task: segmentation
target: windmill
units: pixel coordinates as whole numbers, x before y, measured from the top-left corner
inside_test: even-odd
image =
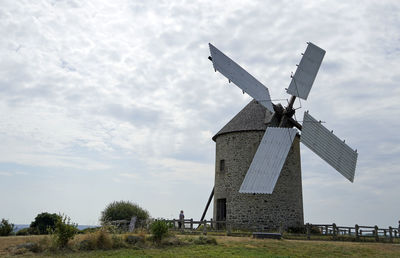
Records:
[[[294,119],[295,110],[293,106],[296,98],[307,99],[326,51],[308,41],[306,50],[292,78],[287,91],[291,96],[286,107],[272,103],[268,88],[256,79],[231,59],[210,43],[209,46],[211,54],[209,58],[212,62],[215,70],[219,72],[241,89],[245,93],[249,94],[256,101],[270,112],[272,124],[276,127],[268,126],[264,134],[240,187],[239,192],[243,194],[272,194],[295,138],[299,136],[298,130],[301,131],[300,141],[351,182],[353,183],[358,153],[341,140],[308,113],[308,111],[304,112],[302,125]],[[201,220],[203,219],[214,193],[213,189]]]

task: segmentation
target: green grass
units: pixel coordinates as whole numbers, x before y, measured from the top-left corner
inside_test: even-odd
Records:
[[[169,246],[148,248],[124,249],[101,251],[60,251],[55,253],[47,252],[36,254],[30,253],[26,253],[22,256],[37,257],[136,257],[400,257],[400,244],[376,243],[345,242],[335,241],[323,241],[289,240],[253,239],[249,237],[238,237],[216,236],[217,245],[212,244],[194,245],[195,241],[187,241],[190,239],[198,239],[198,236],[191,236],[185,235],[180,237],[185,244],[177,246]],[[18,237],[0,238],[0,243],[4,240],[9,243],[16,241],[21,242]],[[4,252],[3,255],[8,255]]]
[[[66,257],[400,257],[400,245],[396,244],[372,243],[361,243],[345,242],[323,241],[285,240],[254,239],[247,237],[228,237],[216,237],[218,245],[201,245],[189,244],[181,246],[174,246],[144,249],[125,249],[101,251],[67,251],[55,253],[42,253],[37,255],[29,254],[29,256]],[[182,238],[190,238],[190,236],[182,236]]]
[[[311,240],[332,241],[335,239],[332,235],[316,234],[312,234],[310,238]],[[298,240],[307,240],[307,236],[303,234],[298,234],[284,233],[283,236],[285,239]],[[356,242],[356,240],[354,235],[348,236],[350,235],[339,235],[337,236],[336,237],[336,241],[343,241]],[[375,237],[371,236],[360,236],[358,242],[376,242]],[[379,242],[385,243],[389,243],[390,241],[389,237],[385,237],[381,236],[380,235]],[[392,238],[392,243],[396,244],[400,244],[400,238]]]

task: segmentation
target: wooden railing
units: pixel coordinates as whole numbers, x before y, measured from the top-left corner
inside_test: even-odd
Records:
[[[193,230],[198,229],[201,225],[202,227],[203,232],[212,231],[229,231],[229,224],[227,229],[227,226],[226,221],[215,221],[211,219],[210,220],[196,221],[192,219],[186,219],[182,220],[176,219],[172,219],[174,220],[164,220],[168,223],[172,223],[172,229],[177,230],[183,230],[188,229]],[[181,227],[179,227],[179,223],[181,223]]]
[[[356,224],[354,227],[344,226],[337,226],[335,223],[331,224],[313,224],[307,223],[305,226],[305,233],[298,234],[309,239],[313,236],[331,236],[334,240],[339,239],[344,236],[349,236],[356,241],[360,241],[360,238],[372,238],[376,241],[388,241],[393,242],[393,239],[400,238],[399,229],[391,227],[385,228],[380,228],[377,226],[361,226]],[[225,221],[215,221],[211,219],[210,220],[196,221],[192,219],[186,219],[181,221],[177,219],[165,220],[165,221],[171,224],[171,230],[191,231],[196,230],[205,233],[208,231],[217,231],[226,232],[231,235],[232,231],[232,227]],[[179,222],[181,222],[181,226],[179,229]]]
[[[360,240],[360,237],[371,237],[375,238],[375,241],[379,241],[381,239],[389,239],[390,242],[392,242],[394,238],[400,237],[399,230],[398,228],[394,228],[390,226],[387,228],[380,228],[377,226],[361,226],[356,224],[354,227],[342,226],[337,226],[335,223],[331,224],[314,224],[306,223],[306,231],[307,239],[310,239],[313,229],[319,229],[319,233],[325,235],[331,235],[334,239],[341,235],[345,236],[346,235],[355,237],[356,241]]]

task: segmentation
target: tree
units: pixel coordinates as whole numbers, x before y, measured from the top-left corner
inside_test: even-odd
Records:
[[[50,229],[50,231],[54,231],[55,229],[56,224],[59,219],[61,219],[60,215],[55,214],[55,213],[52,214],[45,212],[38,214],[35,219],[30,225],[31,231],[32,233],[41,234],[48,234]]]
[[[56,243],[59,248],[65,248],[67,245],[69,240],[73,239],[75,235],[78,233],[77,224],[71,222],[70,218],[65,215],[59,216],[61,215],[59,215],[56,222],[53,236],[55,237]]]
[[[1,221],[0,226],[0,236],[7,236],[11,234],[13,232],[14,228],[14,224],[7,222],[9,221],[3,218]]]
[[[138,205],[134,203],[127,201],[114,201],[106,206],[106,208],[102,212],[100,220],[102,223],[119,220],[130,220],[133,216],[137,216],[136,224],[138,225],[149,218],[149,214],[148,211],[142,208]]]

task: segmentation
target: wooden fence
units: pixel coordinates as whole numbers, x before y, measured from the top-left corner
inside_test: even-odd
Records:
[[[182,220],[175,219],[171,220],[164,220],[168,223],[172,223],[172,229],[177,230],[191,229],[190,230],[198,229],[201,225],[204,232],[211,231],[230,231],[230,228],[228,224],[228,228],[226,222],[227,221],[214,221],[213,219],[200,221],[196,221],[192,219],[188,219]],[[181,226],[179,229],[179,222],[181,222]]]
[[[317,228],[320,234],[333,236],[334,239],[340,236],[351,236],[355,237],[355,241],[359,241],[361,237],[366,237],[375,238],[375,241],[379,241],[381,239],[388,239],[391,243],[393,240],[393,238],[399,238],[400,236],[398,228],[394,228],[390,226],[387,228],[380,228],[377,226],[361,226],[356,224],[354,227],[342,226],[337,226],[335,223],[331,224],[314,224],[306,223],[306,233],[308,240]]]
[[[331,224],[313,224],[307,223],[305,226],[305,232],[299,234],[310,240],[312,236],[331,236],[334,240],[339,239],[343,236],[349,236],[356,241],[360,241],[360,238],[364,239],[367,238],[377,241],[388,241],[393,242],[393,238],[400,238],[399,229],[391,227],[385,228],[380,228],[377,226],[360,226],[356,224],[354,227],[344,226],[337,226],[335,223]],[[232,227],[225,221],[215,221],[211,219],[210,220],[196,221],[192,219],[186,219],[182,221],[176,219],[171,220],[164,220],[168,223],[171,223],[172,230],[179,230],[183,231],[188,230],[192,231],[195,230],[199,230],[206,234],[209,231],[215,231],[226,232],[231,235],[232,231]],[[182,222],[181,226],[179,229],[179,222]]]

